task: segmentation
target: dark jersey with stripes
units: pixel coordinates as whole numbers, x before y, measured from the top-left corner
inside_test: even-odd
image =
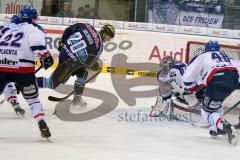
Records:
[[[102,52],[103,48],[103,44],[99,33],[90,25],[89,24],[77,23],[66,28],[62,37],[62,40],[64,44],[63,48],[60,54],[59,59],[60,63],[65,60],[69,58],[78,58],[82,62],[90,66],[94,64]]]

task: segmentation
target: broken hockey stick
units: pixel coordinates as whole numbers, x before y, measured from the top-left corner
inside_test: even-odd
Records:
[[[75,93],[77,91],[73,91],[66,96],[61,98],[57,97],[51,96],[48,97],[48,100],[58,102],[63,101]],[[93,79],[99,74],[101,73],[101,70],[100,70],[91,77],[83,84],[85,84],[89,82]]]

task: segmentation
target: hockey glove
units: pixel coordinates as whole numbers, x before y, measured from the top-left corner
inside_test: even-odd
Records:
[[[41,67],[45,69],[46,70],[51,66],[53,65],[54,61],[54,60],[50,53],[48,52],[46,53],[42,55],[41,55],[40,59]]]
[[[62,40],[63,39],[59,39],[58,44],[58,51],[60,52],[61,51],[64,44]]]
[[[195,94],[198,100],[202,100],[204,97],[205,92],[206,88],[199,88],[198,90],[197,88],[196,94]]]

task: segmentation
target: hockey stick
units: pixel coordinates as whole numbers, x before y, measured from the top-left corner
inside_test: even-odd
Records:
[[[67,95],[67,96],[60,98],[52,96],[50,96],[49,95],[48,100],[58,102],[63,101],[69,97],[76,92],[74,91],[72,91],[72,92]],[[85,84],[89,82],[93,79],[99,74],[101,73],[101,70],[100,70],[91,77],[83,84]]]
[[[240,129],[240,114],[239,116],[239,123],[233,126],[235,126],[235,128]]]
[[[227,108],[229,109],[225,111],[224,114],[225,116],[227,114],[234,109],[240,104],[240,102],[239,100],[236,104],[229,108]]]
[[[35,75],[42,67],[41,66],[36,70],[34,71]]]

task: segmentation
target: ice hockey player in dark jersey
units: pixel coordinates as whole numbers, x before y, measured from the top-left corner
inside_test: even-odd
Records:
[[[82,94],[84,89],[84,85],[88,75],[88,68],[92,69],[97,70],[99,69],[99,65],[97,61],[103,50],[103,43],[111,40],[115,35],[115,30],[113,26],[109,24],[104,25],[99,32],[95,28],[89,24],[77,23],[66,28],[62,36],[62,38],[59,42],[59,52],[60,50],[59,59],[59,64],[58,66],[52,75],[50,79],[42,77],[38,77],[38,83],[40,87],[47,88],[56,88],[59,84],[67,81],[71,75],[76,75],[77,79],[75,80],[74,87],[75,93],[73,101],[73,106],[78,106],[76,105],[85,106],[88,104],[82,99]]]

